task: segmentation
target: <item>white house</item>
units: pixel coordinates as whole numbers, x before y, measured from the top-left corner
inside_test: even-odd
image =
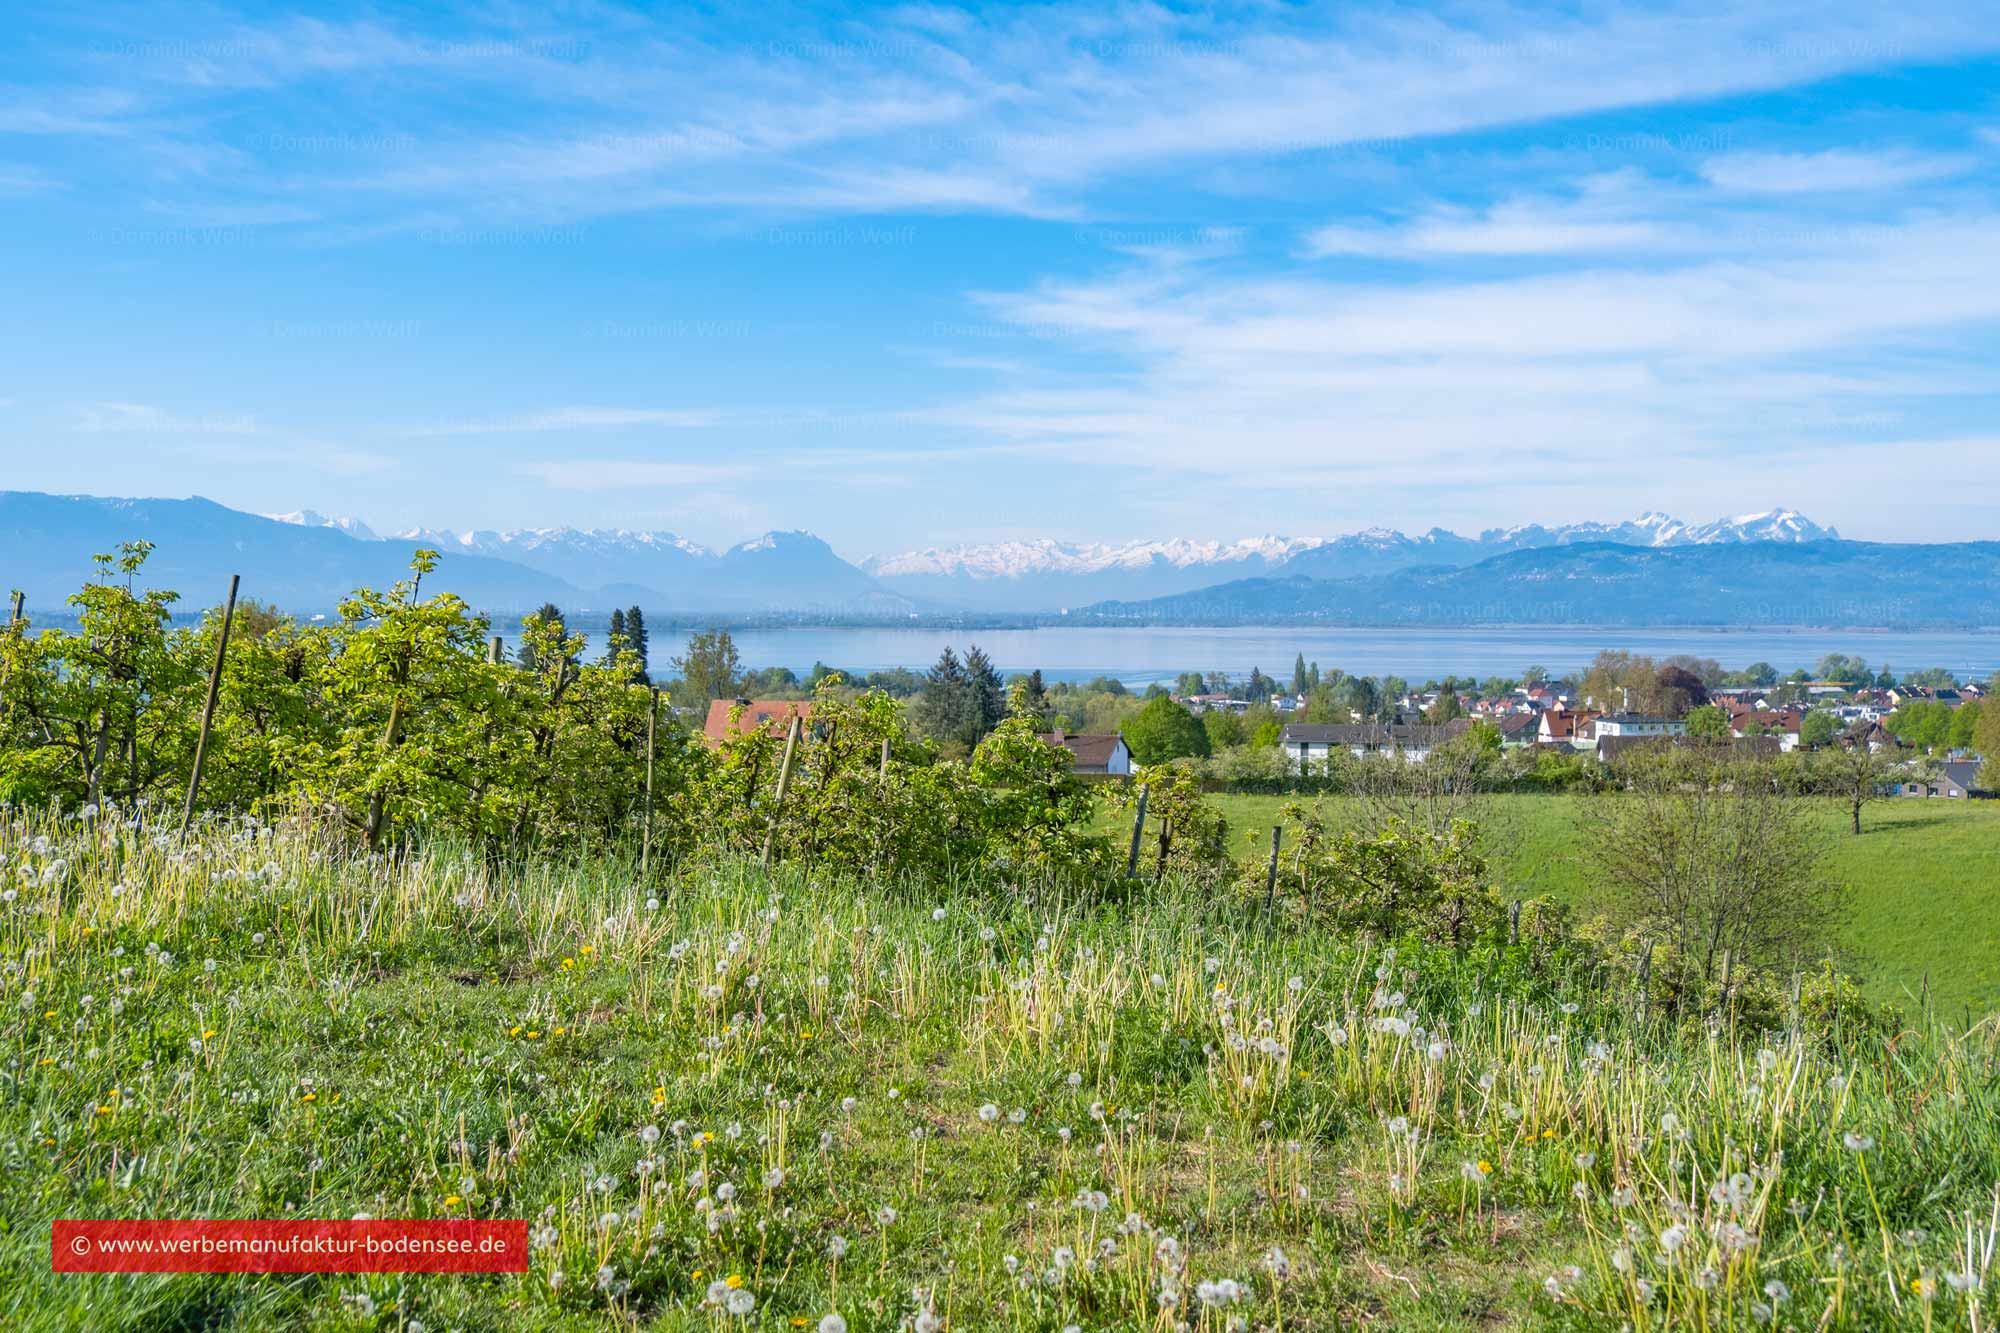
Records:
[[[1073,756],[1073,771],[1079,774],[1130,775],[1133,767],[1131,754],[1121,735],[1068,735],[1059,730],[1039,735],[1044,742],[1069,750]]]
[[[1323,724],[1286,724],[1280,731],[1279,744],[1294,771],[1303,771],[1310,765],[1323,763],[1336,752],[1345,752],[1359,758],[1374,754],[1394,753],[1409,761],[1423,761],[1437,744],[1465,733],[1473,725],[1470,719],[1459,718],[1444,724],[1409,723]]]

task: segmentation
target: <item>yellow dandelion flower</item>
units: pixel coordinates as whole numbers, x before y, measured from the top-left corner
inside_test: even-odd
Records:
[[[589,955],[595,952],[595,946],[587,944],[580,949],[581,955]]]
[[[812,1040],[815,1034],[811,1029],[801,1029],[798,1036],[803,1040]]]
[[[101,1116],[113,1114],[113,1107],[109,1105],[101,1105],[96,1108],[96,1114]]]
[[[561,962],[561,967],[565,970],[573,969],[575,965],[575,959],[572,957],[566,957]]]
[[[462,1201],[461,1196],[454,1194],[446,1197],[444,1201],[444,1206],[448,1208],[458,1206]]]
[[[311,1103],[317,1101],[317,1096],[316,1092],[309,1091],[304,1093],[301,1100],[306,1103]]]
[[[204,1029],[201,1034],[201,1039],[205,1041],[212,1039],[217,1035],[215,1029]]]
[[[1476,1163],[1477,1170],[1483,1175],[1490,1175],[1493,1170],[1491,1163],[1485,1160],[1481,1160]]]
[[[526,1033],[527,1039],[532,1040],[538,1039],[541,1035],[539,1030],[531,1030]]]
[[[523,1030],[521,1025],[514,1025],[509,1032],[509,1037],[516,1037],[520,1035]]]
[[[732,1273],[724,1279],[727,1286],[733,1290],[742,1288],[744,1284],[744,1280],[740,1274]]]

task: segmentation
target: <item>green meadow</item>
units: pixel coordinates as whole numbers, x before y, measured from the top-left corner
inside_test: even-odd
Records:
[[[1928,979],[1931,1000],[1940,1017],[1958,1019],[1969,1006],[1975,1016],[2000,1007],[2000,802],[1889,799],[1864,808],[1862,835],[1850,834],[1846,809],[1828,801],[1818,809],[1831,869],[1851,890],[1848,915],[1839,932],[1844,964],[1860,975],[1871,998],[1915,1009]],[[1507,898],[1550,896],[1588,918],[1602,902],[1578,852],[1588,832],[1587,800],[1600,798],[1500,794],[1489,798],[1480,811],[1493,868]],[[1225,795],[1212,798],[1230,821],[1230,852],[1242,862],[1268,855],[1269,829],[1290,797]]]

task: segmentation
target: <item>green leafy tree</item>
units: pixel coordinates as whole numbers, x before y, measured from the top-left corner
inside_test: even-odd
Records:
[[[1856,741],[1846,745],[1833,745],[1814,755],[1809,774],[1812,789],[1840,801],[1849,810],[1851,834],[1858,835],[1862,832],[1861,814],[1864,806],[1887,796],[1897,780],[1898,762],[1891,754],[1872,751],[1865,742]]]
[[[1153,765],[1184,757],[1204,757],[1212,753],[1209,738],[1200,721],[1185,708],[1163,695],[1150,701],[1123,725],[1122,734],[1136,761],[1142,765]]]
[[[673,690],[676,702],[686,707],[700,709],[715,699],[737,697],[741,671],[740,656],[727,629],[712,629],[691,635],[682,654],[671,660],[671,667],[679,679]]]
[[[540,664],[535,655],[537,649],[525,634],[516,651],[517,662],[523,669],[536,670]],[[546,602],[530,615],[545,625],[561,625],[564,619],[562,611],[553,603]]]
[[[1983,759],[1979,782],[1985,790],[2000,790],[2000,677],[1995,677],[1995,689],[1983,705],[1975,722],[1971,746]]]
[[[1839,733],[1840,729],[1837,718],[1830,712],[1823,710],[1812,710],[1801,719],[1800,734],[1801,743],[1811,749],[1819,749],[1831,743]]]
[[[1727,742],[1733,737],[1728,712],[1718,705],[1709,704],[1696,707],[1688,712],[1684,720],[1687,735],[1693,738],[1714,742]]]

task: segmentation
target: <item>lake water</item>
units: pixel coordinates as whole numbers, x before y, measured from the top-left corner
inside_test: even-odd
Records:
[[[1237,678],[1255,668],[1287,680],[1295,655],[1357,675],[1397,675],[1418,681],[1452,675],[1515,676],[1532,663],[1559,675],[1584,667],[1602,649],[1620,649],[1659,658],[1682,653],[1718,660],[1727,670],[1767,661],[1783,672],[1811,667],[1828,652],[1861,656],[1877,671],[1885,664],[1900,672],[1942,666],[1964,679],[1985,679],[2000,669],[2000,632],[1955,631],[1713,630],[1680,628],[1342,629],[1248,627],[1044,628],[971,631],[867,628],[746,629],[732,632],[745,667],[787,666],[803,675],[818,661],[860,673],[897,667],[924,670],[945,646],[980,645],[1003,673],[1040,668],[1051,681],[1113,676],[1134,687],[1172,679],[1184,670],[1223,671]],[[657,631],[652,656],[661,663],[675,651]]]

